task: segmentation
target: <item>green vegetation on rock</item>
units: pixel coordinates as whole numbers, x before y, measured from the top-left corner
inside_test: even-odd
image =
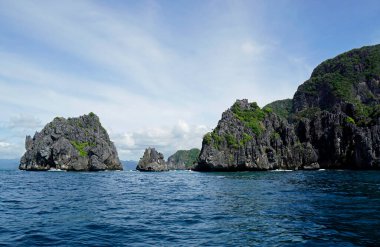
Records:
[[[236,138],[231,134],[227,134],[226,133],[225,138],[229,147],[237,149],[239,148],[239,144]]]
[[[55,117],[53,121],[63,121],[66,119],[62,117],[57,117],[59,116]]]
[[[312,77],[302,85],[299,88],[299,90],[312,95],[317,95],[324,86],[324,85],[330,89],[334,96],[339,98],[347,102],[351,102],[354,100],[353,89],[353,83],[352,78],[347,78],[336,72],[332,73],[329,73]]]
[[[222,142],[223,142],[224,138],[225,137],[219,136],[216,132],[216,130],[211,131],[213,132],[209,132],[204,135],[203,139],[205,143],[209,145],[209,144],[213,144],[214,147],[218,149]]]
[[[208,145],[211,144],[212,140],[211,132],[209,132],[205,134],[203,138],[203,142]]]
[[[271,133],[271,137],[270,135],[271,140],[279,140],[281,137],[279,133],[278,132],[275,132]]]
[[[179,164],[182,163],[184,164],[186,169],[189,169],[197,162],[199,154],[200,154],[200,150],[196,148],[192,148],[194,149],[186,150],[179,150],[171,156],[169,157],[168,162],[169,163]]]
[[[258,103],[252,102],[254,103],[250,103],[250,107],[247,109],[243,109],[241,108],[239,103],[235,103],[231,108],[231,109],[235,116],[237,118],[244,123],[246,127],[250,128],[257,135],[259,135],[264,129],[262,122],[264,120],[266,113],[256,104]]]
[[[243,137],[239,144],[241,145],[239,146],[243,146],[247,143],[253,139],[254,138],[246,133],[243,133]]]
[[[263,107],[263,110],[269,113],[272,112],[283,118],[288,118],[291,112],[292,108],[292,99],[286,99],[282,100],[278,100],[271,103]]]
[[[217,149],[221,146],[223,142],[227,143],[228,148],[237,149],[240,147],[242,147],[247,143],[253,139],[253,137],[246,133],[243,133],[243,137],[240,140],[233,135],[231,134],[226,134],[219,136],[215,131],[207,133],[204,137],[204,142],[209,145],[213,142],[213,146]]]
[[[355,120],[352,118],[348,116],[346,118],[346,122],[348,123],[355,124]]]
[[[317,107],[313,107],[306,109],[296,113],[295,118],[311,118],[315,116],[315,115],[321,111],[321,109]]]
[[[367,79],[374,76],[378,76],[380,73],[380,44],[375,46],[369,46],[351,50],[340,55],[336,57],[325,61],[315,68],[312,74],[312,77],[320,76],[321,75],[331,73],[338,73],[356,83],[358,83]]]
[[[75,141],[71,141],[71,143],[75,148],[78,152],[81,157],[85,157],[88,156],[88,152],[86,150],[87,147],[91,147],[96,145],[95,144],[87,142],[81,142]]]
[[[370,116],[372,119],[376,119],[380,117],[380,105],[375,105],[377,106],[373,106],[371,110]]]
[[[371,122],[371,118],[380,100],[378,94],[374,93],[374,88],[378,87],[378,83],[380,78],[380,45],[370,46],[352,50],[342,54],[334,58],[325,61],[315,68],[309,80],[299,87],[298,91],[314,97],[319,97],[330,94],[335,100],[330,104],[326,104],[326,110],[331,110],[334,106],[333,102],[337,103],[341,102],[353,104],[355,112],[352,118],[360,125],[365,126]]]
[[[219,147],[223,140],[223,137],[218,135],[215,130],[212,133],[211,131],[211,136],[214,142],[214,146],[217,148],[219,148]]]
[[[267,114],[270,114],[271,110],[269,109],[260,109],[256,103],[250,103],[246,100],[238,100],[230,109],[234,117],[230,123],[230,127],[234,126],[235,124],[241,122],[242,124],[252,131],[245,130],[248,133],[244,133],[237,135],[233,132],[221,130],[219,126],[211,132],[204,135],[203,139],[203,143],[207,145],[211,145],[218,150],[222,147],[226,146],[232,149],[238,149],[253,139],[252,133],[258,136],[264,131],[264,126],[263,122],[262,122]]]
[[[185,165],[188,166],[188,165],[190,166],[194,164],[198,159],[199,153],[200,155],[200,150],[198,148],[194,148],[187,151],[187,158],[185,162]]]

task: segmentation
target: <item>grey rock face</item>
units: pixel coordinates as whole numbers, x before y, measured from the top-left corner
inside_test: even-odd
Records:
[[[302,142],[306,143],[310,143],[317,154],[320,168],[353,169],[380,169],[380,148],[379,141],[380,135],[379,131],[380,125],[368,126],[358,126],[351,122],[347,121],[348,117],[344,112],[333,113],[324,111],[317,114],[310,120],[302,120],[298,122],[297,129],[297,134]]]
[[[266,113],[260,124],[262,124],[263,131],[258,134],[237,117],[230,107],[222,116],[210,139],[204,138],[201,152],[198,164],[193,170],[214,171],[233,171],[256,170],[287,169],[303,169],[303,167],[317,162],[317,156],[312,146],[306,143],[301,143],[297,137],[293,126],[284,119],[272,113]],[[234,104],[242,110],[251,111],[248,100],[239,100]]]
[[[165,162],[163,154],[156,151],[155,148],[150,148],[150,147],[145,150],[145,151],[143,156],[138,163],[136,170],[143,171],[167,171],[168,169],[166,162]]]
[[[91,113],[88,115],[84,115],[77,118],[56,118],[44,127],[41,132],[36,132],[33,138],[27,135],[25,143],[26,153],[21,157],[19,169],[24,170],[41,170],[58,169],[72,171],[89,171],[112,170],[122,170],[122,166],[118,157],[117,151],[114,145],[110,140],[106,131],[102,126],[98,118],[95,114]]]

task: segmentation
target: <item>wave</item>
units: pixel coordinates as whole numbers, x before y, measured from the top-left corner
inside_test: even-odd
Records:
[[[51,168],[47,171],[52,172],[66,172],[66,170],[57,169],[53,168]]]
[[[281,169],[276,169],[274,170],[270,170],[273,172],[291,172],[296,170]]]

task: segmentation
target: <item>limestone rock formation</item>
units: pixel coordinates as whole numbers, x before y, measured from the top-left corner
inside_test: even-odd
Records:
[[[84,115],[77,118],[64,118],[58,117],[44,127],[41,132],[36,132],[33,138],[27,135],[25,143],[26,153],[21,157],[19,169],[24,170],[41,170],[58,169],[72,171],[90,171],[113,170],[123,170],[122,166],[118,157],[117,151],[114,145],[110,140],[106,131],[102,126],[98,117],[93,112],[88,115]]]
[[[150,147],[145,150],[145,151],[143,156],[138,163],[136,170],[143,171],[167,171],[168,167],[164,159],[164,158],[163,154],[156,151],[155,148],[150,148]]]
[[[380,45],[376,45],[353,50],[326,61],[319,65],[313,72],[310,78],[298,88],[293,99],[274,102],[261,109],[254,103],[250,103],[246,100],[237,100],[233,106],[222,114],[222,118],[214,130],[204,136],[198,165],[193,169],[204,171],[266,170],[273,169],[309,169],[328,168],[351,169],[380,169]]]
[[[196,148],[192,148],[194,149],[186,150],[179,150],[174,154],[169,157],[167,163],[169,171],[170,170],[188,170],[193,169],[197,161],[198,157],[200,153],[200,150]]]

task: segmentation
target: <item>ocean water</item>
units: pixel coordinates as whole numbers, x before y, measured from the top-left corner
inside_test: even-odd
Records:
[[[297,171],[221,173],[202,173],[186,171],[178,171],[158,173],[142,173],[134,171],[84,173],[64,172],[31,172],[12,170],[0,171],[0,246],[193,246],[371,246],[380,244],[380,172],[372,171]]]

